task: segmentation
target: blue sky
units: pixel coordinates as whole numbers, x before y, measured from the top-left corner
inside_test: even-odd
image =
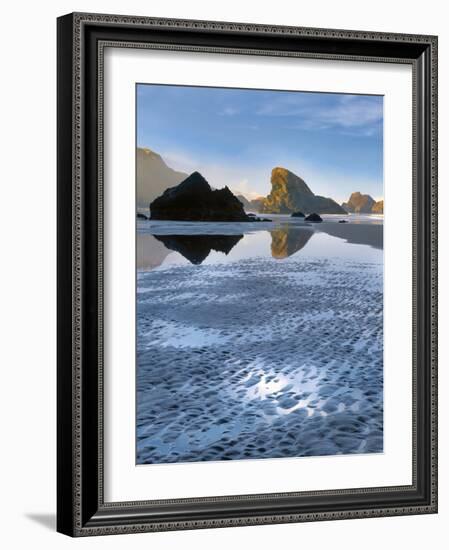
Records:
[[[220,188],[226,185],[251,197],[268,194],[270,187],[270,174],[273,167],[284,166],[303,178],[315,193],[331,197],[340,202],[347,199],[352,191],[367,193],[378,199],[383,197],[383,98],[379,96],[194,87],[139,84],[137,88],[137,146],[150,148],[160,154],[170,167],[189,173],[199,170],[213,187]]]

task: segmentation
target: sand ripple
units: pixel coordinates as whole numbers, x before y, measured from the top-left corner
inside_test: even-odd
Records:
[[[376,263],[319,259],[292,259],[279,263],[265,258],[254,258],[225,265],[178,266],[139,274],[137,374],[137,463],[153,463],[310,456],[383,451],[383,399],[382,268]]]

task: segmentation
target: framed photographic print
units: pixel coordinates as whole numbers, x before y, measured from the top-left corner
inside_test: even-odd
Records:
[[[437,37],[426,36],[76,13],[58,18],[58,532],[78,536],[428,513],[437,512],[437,270]]]

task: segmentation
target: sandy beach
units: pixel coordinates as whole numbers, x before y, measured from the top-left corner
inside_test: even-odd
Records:
[[[279,217],[271,224],[200,224],[139,222],[139,232],[147,241],[154,240],[160,263],[152,261],[150,267],[139,264],[137,295],[137,462],[141,464],[217,460],[314,456],[337,454],[383,452],[383,336],[382,313],[383,281],[382,222],[375,218],[342,224],[332,217],[316,226]],[[195,235],[211,235],[209,254],[204,237],[195,240]],[[168,246],[167,255],[161,254],[161,242]]]

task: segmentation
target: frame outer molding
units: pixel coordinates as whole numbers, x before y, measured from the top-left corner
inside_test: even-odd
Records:
[[[437,36],[269,25],[82,13],[74,13],[58,18],[58,291],[58,500],[57,531],[73,536],[83,536],[222,527],[401,515],[437,512],[437,108]],[[429,425],[429,466],[430,492],[427,504],[420,505],[303,513],[259,515],[213,519],[152,522],[128,520],[123,515],[119,525],[109,513],[110,504],[102,504],[102,493],[99,493],[97,513],[88,521],[83,515],[83,443],[82,439],[83,347],[83,197],[82,193],[83,165],[82,97],[83,77],[83,34],[85,26],[98,24],[113,27],[139,27],[143,29],[186,30],[194,32],[244,33],[253,35],[286,36],[323,39],[422,45],[428,58],[422,66],[428,73],[428,88],[425,93],[431,115],[427,121],[423,176],[428,184],[428,195],[424,209],[429,230],[427,235],[429,266],[428,303],[429,321],[428,325],[429,389],[428,417]],[[334,58],[347,59],[352,56],[336,56],[306,53],[306,57]],[[355,56],[359,61],[381,60],[378,56],[373,57]],[[67,137],[68,127],[72,128],[71,138]],[[102,224],[97,227],[102,240]],[[100,310],[102,305],[102,296],[98,295]],[[405,62],[391,58],[387,62]],[[102,352],[100,348],[98,360],[102,362]],[[70,67],[65,61],[70,57],[72,62]],[[137,507],[140,503],[123,503]],[[254,51],[256,55],[263,55],[262,51]],[[97,514],[101,522],[94,521]],[[100,179],[103,174],[98,166]],[[427,104],[420,106],[426,111]],[[71,290],[67,291],[68,280]],[[100,268],[102,259],[99,253]]]

